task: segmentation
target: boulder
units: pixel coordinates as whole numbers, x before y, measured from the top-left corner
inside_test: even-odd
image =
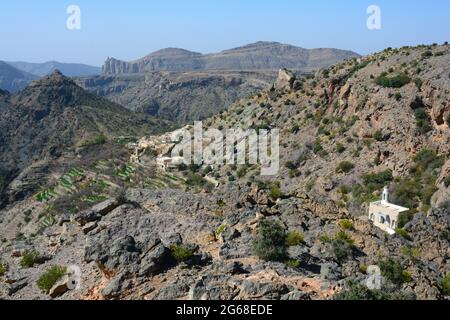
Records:
[[[296,78],[294,73],[286,69],[281,69],[280,71],[279,69],[278,77],[275,83],[275,88],[279,90],[288,89],[293,89],[294,81],[295,83]]]

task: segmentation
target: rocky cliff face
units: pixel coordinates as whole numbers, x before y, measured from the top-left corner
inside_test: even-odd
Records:
[[[158,71],[184,72],[191,71],[220,70],[277,70],[281,68],[287,68],[304,71],[309,71],[314,68],[325,67],[343,60],[359,56],[355,53],[348,51],[333,49],[315,49],[309,50],[288,45],[272,42],[260,42],[248,45],[214,54],[209,54],[203,55],[199,53],[192,52],[181,49],[175,49],[171,48],[158,51],[138,60],[129,62],[122,61],[112,58],[108,58],[103,67],[103,73],[110,74],[142,73]]]

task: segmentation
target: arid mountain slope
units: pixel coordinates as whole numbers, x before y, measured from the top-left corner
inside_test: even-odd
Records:
[[[143,74],[107,75],[75,79],[77,83],[84,88],[98,95],[120,104],[131,110],[142,112],[167,120],[174,121],[178,123],[187,123],[194,120],[204,119],[218,113],[239,99],[252,95],[269,86],[276,77],[276,72],[271,72],[209,71],[211,72],[197,72],[181,73],[155,72]]]
[[[34,162],[48,158],[58,158],[65,152],[82,144],[95,144],[114,137],[125,136],[137,136],[151,132],[157,132],[165,123],[153,121],[147,116],[132,112],[116,104],[95,96],[79,87],[71,80],[63,76],[59,71],[55,71],[53,74],[33,83],[21,92],[12,96],[6,95],[4,104],[0,101],[1,108],[0,129],[0,171],[9,173],[5,175],[10,178]]]
[[[370,56],[338,64],[317,73],[314,77],[295,79],[283,69],[275,86],[252,97],[240,100],[228,110],[204,122],[205,127],[225,128],[281,129],[281,170],[273,177],[262,177],[258,166],[180,166],[169,172],[155,171],[155,150],[148,149],[143,154],[140,163],[123,163],[132,152],[112,143],[77,151],[59,159],[50,172],[41,172],[48,180],[39,193],[13,204],[1,211],[0,229],[5,240],[0,243],[0,262],[4,264],[5,276],[0,281],[0,294],[6,299],[213,299],[217,300],[266,299],[300,300],[325,299],[448,299],[450,235],[450,142],[449,73],[450,47],[435,45],[392,49]],[[401,216],[396,234],[390,235],[377,228],[368,220],[367,205],[378,198],[384,185],[389,186],[392,202],[412,208],[410,212]],[[57,283],[42,283],[42,276],[56,272],[51,267],[76,265],[81,271],[80,288],[67,290],[68,277]],[[381,290],[369,290],[367,286],[370,266],[379,266],[383,277]],[[31,266],[26,268],[30,252],[36,255]],[[217,188],[211,185],[211,177],[219,182]],[[112,160],[114,152],[121,156]]]

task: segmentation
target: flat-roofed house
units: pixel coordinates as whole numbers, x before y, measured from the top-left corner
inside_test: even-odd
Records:
[[[389,203],[389,192],[388,187],[385,187],[383,193],[381,201],[373,202],[370,204],[369,211],[369,219],[373,222],[375,226],[385,231],[391,235],[395,234],[395,230],[398,225],[399,216],[401,213],[409,211],[409,209],[404,207]]]

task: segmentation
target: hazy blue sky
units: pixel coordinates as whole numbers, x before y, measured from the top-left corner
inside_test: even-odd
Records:
[[[4,0],[0,5],[0,60],[20,60],[38,62],[53,60],[101,65],[108,56],[126,60],[136,59],[158,49],[166,47],[180,47],[204,53],[214,52],[261,40],[289,43],[307,48],[332,47],[353,50],[362,54],[378,51],[390,46],[394,47],[424,43],[450,41],[450,0],[429,0],[425,1],[405,0],[196,0],[75,0],[71,1],[59,0]],[[66,27],[66,8],[72,4],[79,5],[82,11],[82,30],[70,32]],[[370,32],[366,27],[367,7],[373,4],[380,6],[382,11],[382,30]]]

